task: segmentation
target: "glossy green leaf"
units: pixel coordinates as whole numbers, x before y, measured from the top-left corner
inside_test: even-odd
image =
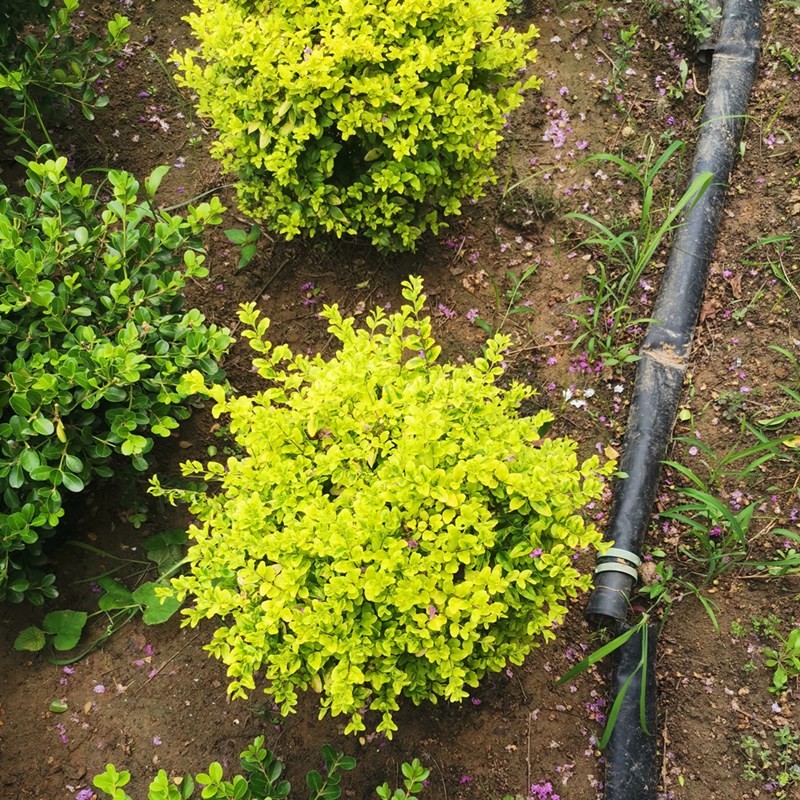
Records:
[[[155,168],[145,181],[147,196],[153,199],[163,179],[169,171],[170,167],[166,165],[162,165]]]
[[[49,419],[39,415],[32,423],[33,430],[42,435],[48,436],[53,434],[55,429],[53,422]]]
[[[79,476],[69,472],[62,472],[61,477],[62,485],[69,491],[74,493],[81,492],[84,488],[84,482]]]
[[[57,650],[63,651],[73,649],[78,643],[88,618],[87,612],[68,610],[49,612],[45,617],[43,623],[43,628],[45,632],[54,636],[53,645]]]
[[[105,577],[97,581],[105,593],[98,599],[98,606],[101,610],[108,611],[129,608],[136,605],[132,592],[120,583],[109,577]]]

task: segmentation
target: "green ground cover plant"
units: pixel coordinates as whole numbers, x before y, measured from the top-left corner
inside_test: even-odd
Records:
[[[795,788],[800,785],[800,733],[787,724],[772,732],[771,742],[765,735],[758,737],[751,735],[743,735],[740,740],[740,746],[746,759],[743,776],[749,781],[763,783],[766,791],[779,800],[795,796]]]
[[[140,614],[144,625],[156,625],[168,621],[177,611],[181,604],[174,597],[166,598],[155,593],[157,588],[168,588],[170,579],[182,566],[184,559],[185,531],[173,529],[148,537],[142,543],[147,559],[139,559],[116,556],[84,542],[72,541],[68,543],[115,564],[91,580],[98,591],[97,610],[92,612],[64,609],[48,612],[40,625],[32,625],[22,630],[14,642],[14,649],[21,651],[40,652],[49,646],[53,654],[48,656],[49,662],[61,665],[70,664],[81,659],[100,646]],[[88,631],[94,631],[94,639],[86,642]],[[100,622],[100,632],[96,633],[94,623]],[[56,652],[67,655],[55,656]]]
[[[794,627],[785,637],[778,629],[773,632],[773,637],[776,641],[776,647],[764,647],[762,651],[767,666],[773,670],[772,686],[769,690],[775,694],[781,694],[788,689],[792,680],[800,676],[800,627]]]
[[[238,197],[242,210],[288,238],[330,231],[338,236],[361,234],[383,249],[411,249],[425,230],[439,231],[445,217],[459,213],[463,201],[479,196],[494,174],[491,166],[507,117],[522,101],[521,90],[538,86],[538,79],[518,80],[520,72],[536,59],[532,44],[538,33],[534,26],[520,32],[497,25],[507,8],[506,0],[391,0],[388,4],[359,0],[345,3],[323,0],[312,5],[294,0],[272,3],[237,0],[196,0],[197,12],[188,17],[200,47],[175,56],[181,71],[178,81],[196,94],[198,114],[211,120],[219,135],[210,152],[238,177]]]
[[[189,207],[186,217],[155,210],[151,201],[166,168],[158,168],[145,182],[144,190],[129,172],[107,172],[108,201],[101,202],[91,186],[66,174],[66,158],[46,159],[43,147],[36,162],[23,160],[27,174],[24,194],[14,195],[0,183],[0,497],[0,597],[16,602],[25,597],[36,604],[54,595],[53,577],[37,569],[43,564],[42,539],[52,533],[63,514],[64,493],[80,493],[92,478],[112,474],[111,455],[124,455],[136,470],[145,470],[154,436],[167,437],[190,412],[177,386],[184,371],[197,369],[213,380],[223,376],[216,362],[231,342],[227,332],[207,323],[197,309],[184,310],[182,292],[187,277],[200,278],[207,274],[200,237],[206,227],[220,223],[223,209],[218,200]]]
[[[248,305],[240,313],[266,388],[254,396],[229,396],[222,386],[207,386],[198,372],[186,377],[186,388],[214,398],[213,415],[228,415],[230,430],[243,454],[218,462],[183,464],[184,475],[210,483],[209,491],[166,489],[154,478],[152,492],[187,503],[198,521],[190,529],[189,571],[172,582],[181,599],[189,597],[186,624],[215,617],[220,624],[206,649],[227,664],[232,697],[242,697],[255,688],[257,674],[263,672],[268,692],[287,714],[295,708],[299,691],[311,687],[322,694],[320,714],[349,715],[348,732],[364,730],[367,709],[382,715],[376,729],[391,736],[401,695],[414,701],[463,700],[484,675],[521,662],[538,642],[554,639],[553,627],[566,615],[568,599],[589,587],[590,577],[577,571],[572,557],[583,547],[602,547],[600,533],[576,512],[599,494],[614,462],[601,466],[596,455],[579,464],[574,441],[544,435],[553,415],[546,410],[522,419],[517,407],[534,389],[515,382],[506,390],[496,385],[509,339],[500,333],[488,341],[482,356],[463,366],[440,364],[418,277],[403,283],[404,307],[390,317],[376,309],[360,331],[333,306],[322,312],[341,348],[331,360],[292,354],[286,345],[274,347],[264,338],[270,322]]]
[[[698,44],[705,44],[712,36],[715,26],[718,26],[722,18],[722,5],[704,0],[675,0],[675,7],[678,17],[683,24],[685,32]]]
[[[230,780],[225,780],[223,768],[219,762],[212,762],[206,772],[198,774],[193,778],[188,773],[177,781],[171,781],[164,770],[160,770],[149,786],[148,800],[189,800],[198,796],[206,800],[283,800],[291,794],[291,784],[281,777],[284,765],[270,750],[264,747],[264,737],[260,736],[240,755],[240,762],[244,775],[236,775]],[[337,800],[342,796],[341,781],[342,773],[355,769],[356,759],[336,752],[328,744],[322,747],[324,771],[310,770],[305,777],[309,791],[309,800]],[[403,763],[401,767],[405,785],[392,791],[387,782],[375,789],[381,800],[417,800],[416,796],[430,772],[415,758],[411,763]],[[124,789],[132,777],[128,771],[117,771],[113,764],[107,764],[104,772],[94,778],[93,785],[113,800],[132,800]]]

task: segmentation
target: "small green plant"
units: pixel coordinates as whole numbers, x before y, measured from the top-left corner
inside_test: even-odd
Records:
[[[705,570],[704,580],[707,584],[730,569],[744,562],[748,552],[748,532],[754,512],[758,504],[754,502],[738,510],[734,510],[711,493],[701,479],[688,467],[673,461],[664,461],[665,465],[673,469],[692,482],[693,486],[676,487],[676,493],[687,501],[661,512],[662,517],[680,522],[692,536],[692,542],[688,547],[680,546],[678,551]]]
[[[565,219],[579,221],[595,231],[579,245],[597,253],[586,279],[593,288],[571,302],[583,310],[571,314],[584,330],[574,339],[573,348],[584,347],[590,358],[601,359],[607,365],[636,361],[635,343],[630,341],[628,329],[651,320],[636,315],[633,296],[645,271],[667,235],[674,230],[680,215],[699,200],[711,181],[711,173],[703,173],[696,178],[674,206],[668,210],[660,222],[654,208],[656,180],[669,160],[685,146],[681,141],[675,141],[653,162],[653,145],[645,163],[632,163],[612,154],[596,154],[587,158],[585,162],[605,161],[618,167],[625,178],[642,189],[640,215],[635,228],[622,226],[618,231],[588,214],[573,212],[565,215]]]
[[[499,205],[499,217],[507,226],[524,231],[531,229],[552,218],[558,210],[559,203],[551,187],[540,184],[541,172],[534,172],[519,178],[513,167],[513,157],[509,163]]]
[[[778,577],[800,574],[800,535],[790,530],[773,528],[770,533],[773,539],[782,539],[781,546],[775,549],[771,558],[757,561],[747,562],[745,566],[757,569],[762,573],[766,572],[769,576]]]
[[[63,0],[63,7],[50,9],[46,29],[38,36],[30,32],[20,41],[12,35],[0,62],[0,96],[3,100],[3,112],[0,116],[6,131],[29,142],[43,136],[50,142],[45,120],[55,108],[65,111],[75,105],[88,120],[94,119],[94,111],[108,105],[108,96],[101,92],[99,80],[107,74],[108,67],[129,38],[127,31],[129,20],[117,14],[108,22],[106,38],[102,40],[88,32],[79,41],[75,34],[75,18],[80,0]],[[50,6],[46,1],[40,7]]]
[[[636,40],[640,29],[638,25],[632,24],[626,28],[622,28],[619,32],[619,41],[614,48],[615,57],[611,61],[612,74],[603,89],[602,100],[606,101],[613,100],[616,104],[620,99],[625,87],[627,70],[636,47]]]
[[[754,632],[760,636],[776,639],[780,637],[780,632],[783,622],[776,614],[771,613],[764,617],[754,617],[752,620],[752,625]]]
[[[661,560],[650,562],[655,565],[655,570],[649,573],[648,578],[639,588],[639,594],[643,597],[648,597],[652,604],[649,612],[654,613],[659,607],[662,611],[664,620],[668,617],[674,604],[680,601],[686,596],[694,597],[699,601],[718,634],[720,630],[716,614],[716,607],[712,600],[704,594],[701,588],[683,576],[676,573],[673,566]],[[652,550],[652,555],[662,559],[666,554],[660,549]]]
[[[515,382],[506,390],[495,385],[509,338],[497,334],[473,364],[440,366],[419,277],[403,282],[404,307],[389,318],[378,308],[360,331],[333,306],[322,311],[342,349],[329,361],[292,354],[286,345],[275,347],[264,338],[269,324],[250,304],[239,313],[266,388],[255,396],[228,397],[222,386],[207,386],[198,372],[186,378],[185,388],[214,398],[213,415],[229,414],[231,431],[245,455],[219,463],[187,462],[182,472],[215,485],[214,491],[167,490],[154,479],[152,493],[188,503],[199,522],[191,527],[190,571],[172,581],[181,598],[191,598],[186,623],[215,617],[220,623],[207,649],[228,665],[230,695],[242,697],[255,687],[255,674],[263,670],[269,693],[287,714],[295,708],[299,691],[311,687],[322,694],[320,714],[349,715],[346,732],[364,730],[367,709],[382,715],[377,730],[391,736],[399,699],[462,701],[485,674],[521,662],[540,639],[551,640],[571,598],[589,585],[590,578],[574,569],[572,555],[579,548],[602,546],[599,532],[576,512],[602,491],[602,477],[615,468],[593,457],[579,465],[574,442],[542,435],[552,416],[548,410],[520,419],[517,408],[534,390]]]
[[[749,314],[759,307],[759,304],[763,299],[766,293],[767,281],[766,279],[759,288],[752,292],[751,296],[745,301],[735,301],[736,307],[732,310],[731,319],[738,325],[742,325]]]
[[[417,800],[416,795],[424,788],[424,783],[429,776],[430,771],[422,766],[419,760],[415,758],[410,764],[406,762],[401,765],[401,769],[403,776],[403,787],[392,791],[389,784],[385,783],[376,788],[376,792],[381,800]]]
[[[685,97],[689,75],[689,65],[685,59],[680,59],[678,66],[678,81],[667,84],[667,96],[674,100],[681,100]]]
[[[495,300],[493,324],[490,324],[479,316],[475,317],[475,323],[485,331],[490,338],[503,330],[509,318],[514,315],[529,314],[535,311],[531,304],[521,301],[523,294],[523,285],[536,273],[539,264],[534,264],[522,272],[519,276],[512,270],[507,271],[506,275],[509,285],[505,292],[505,297],[502,296],[500,287],[493,277],[491,279]]]
[[[264,744],[264,736],[260,736],[239,756],[243,773],[235,776],[230,780],[225,779],[223,768],[219,762],[212,762],[205,773],[196,774],[194,778],[188,774],[172,782],[164,770],[160,770],[149,786],[148,800],[188,800],[199,797],[203,800],[285,800],[290,797],[291,784],[282,777],[284,765]],[[327,744],[322,749],[324,767],[323,771],[311,770],[305,775],[310,800],[338,800],[342,794],[341,784],[342,773],[355,769],[356,759],[336,752]],[[420,789],[428,773],[415,758],[411,764],[402,763],[406,792],[399,788],[392,795],[387,784],[376,789],[381,800],[417,800],[411,795]],[[113,800],[131,800],[124,790],[131,777],[128,771],[119,771],[111,764],[107,764],[104,772],[94,778],[93,785]]]
[[[800,72],[800,56],[793,45],[785,45],[777,40],[771,40],[767,46],[767,53],[782,62],[790,74],[794,75]]]
[[[745,423],[744,428],[756,438],[756,443],[740,447],[738,442],[720,454],[703,441],[693,437],[675,437],[675,441],[679,443],[686,449],[692,450],[704,468],[702,478],[695,472],[672,461],[666,464],[676,469],[701,490],[711,492],[719,488],[723,481],[729,481],[756,484],[762,475],[762,467],[773,459],[782,460],[787,457],[781,451],[781,439],[771,439],[756,428]]]
[[[797,389],[797,385],[800,381],[800,363],[794,353],[780,346],[772,345],[770,349],[788,360],[791,372],[791,381],[795,384],[794,388],[783,384],[779,387],[788,399],[787,405],[788,410],[775,416],[755,420],[755,425],[762,431],[769,431],[780,430],[788,423],[800,418],[800,393]],[[774,443],[776,447],[780,444],[786,445],[791,450],[796,450],[800,445],[800,437],[794,436],[782,437]],[[765,434],[762,439],[769,441]]]
[[[24,194],[15,197],[0,183],[0,493],[3,499],[0,509],[0,598],[38,603],[55,595],[51,577],[42,572],[42,539],[52,534],[63,514],[63,493],[80,493],[91,479],[110,475],[112,454],[125,456],[136,470],[146,470],[154,436],[167,437],[190,412],[178,386],[183,371],[198,369],[214,380],[223,376],[216,362],[231,342],[228,332],[206,324],[198,310],[183,311],[185,279],[206,276],[201,236],[206,226],[219,224],[223,208],[217,199],[189,208],[186,217],[155,210],[151,201],[167,169],[159,166],[145,182],[143,199],[138,181],[127,172],[107,172],[109,200],[101,204],[89,185],[66,175],[66,159],[44,160],[46,148],[41,148],[38,161],[23,161],[27,175]]]
[[[522,102],[521,89],[539,86],[538,78],[516,83],[519,72],[536,58],[531,44],[539,32],[532,26],[523,33],[497,25],[507,6],[506,0],[394,0],[388,5],[371,0],[354,4],[325,0],[312,4],[291,0],[195,0],[198,11],[187,18],[201,47],[175,56],[181,71],[178,81],[197,95],[197,112],[212,121],[219,134],[210,152],[238,177],[237,191],[242,210],[288,238],[330,231],[336,235],[363,235],[382,249],[410,249],[426,229],[437,233],[445,217],[458,213],[465,199],[479,196],[494,177],[491,167],[507,116]]]
[[[87,624],[94,617],[100,617],[105,623],[103,631],[95,640],[82,646],[80,652],[63,658],[49,657],[51,663],[66,664],[79,660],[99,646],[137,616],[147,625],[161,624],[171,618],[181,605],[174,596],[164,596],[164,589],[169,589],[169,580],[184,562],[183,547],[188,539],[184,531],[172,530],[146,538],[143,543],[149,561],[117,557],[82,542],[70,542],[73,546],[85,549],[105,559],[117,560],[118,565],[93,579],[102,591],[97,601],[98,611],[91,613],[66,609],[50,612],[44,617],[41,627],[35,625],[24,629],[17,637],[13,645],[16,650],[34,652],[42,651],[48,643],[58,652],[71,651],[78,647]],[[112,576],[121,570],[133,566],[135,573],[127,576],[124,583]],[[154,566],[157,570],[157,578],[145,581],[141,580]],[[129,590],[125,583],[136,582],[135,588]]]
[[[747,629],[739,620],[735,620],[731,622],[730,630],[731,628],[731,635],[736,638],[743,638],[747,633]]]
[[[781,694],[786,691],[790,680],[800,676],[800,626],[794,626],[788,635],[784,635],[783,630],[785,626],[783,620],[773,612],[764,617],[754,617],[751,622],[753,632],[763,639],[771,640],[776,646],[765,645],[761,650],[766,666],[772,669],[773,673],[770,691],[774,694]]]
[[[773,675],[771,691],[776,694],[780,694],[786,690],[790,679],[800,675],[800,627],[796,627],[785,637],[776,631],[776,637],[779,643],[777,647],[765,647],[762,652],[767,666],[773,669]]]
[[[794,233],[782,233],[761,237],[746,249],[744,255],[750,257],[743,260],[743,265],[748,267],[762,269],[765,263],[769,268],[773,276],[790,292],[800,300],[800,292],[795,283],[800,275],[800,270],[795,253],[798,234]],[[759,258],[753,258],[757,254]]]
[[[230,229],[225,231],[228,241],[241,247],[240,257],[237,266],[237,271],[245,268],[252,260],[256,254],[259,240],[261,236],[261,229],[256,225],[252,225],[248,231],[240,229]]]
[[[800,786],[800,734],[787,725],[783,725],[779,729],[772,731],[772,742],[770,746],[765,739],[747,735],[741,737],[740,746],[746,759],[744,767],[744,777],[751,782],[758,781],[764,783],[764,789],[777,799],[795,797],[796,787]]]
[[[697,43],[704,43],[711,39],[714,28],[722,19],[722,3],[713,3],[706,0],[675,0],[677,15],[683,24],[685,32]]]
[[[779,388],[786,394],[790,402],[790,410],[772,417],[759,419],[755,421],[757,426],[763,430],[777,430],[782,428],[788,423],[794,420],[800,419],[800,392],[782,384]],[[798,446],[798,438],[794,436],[779,440],[784,444],[795,450]]]

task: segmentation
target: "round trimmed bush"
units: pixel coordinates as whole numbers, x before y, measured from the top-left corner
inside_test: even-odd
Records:
[[[268,691],[287,714],[297,705],[297,691],[312,687],[322,693],[320,714],[350,715],[347,732],[362,730],[368,708],[383,715],[376,729],[391,735],[400,695],[413,701],[462,700],[484,675],[521,662],[537,643],[554,637],[553,628],[567,612],[567,599],[588,588],[590,577],[577,572],[572,558],[577,549],[600,545],[600,533],[576,511],[599,494],[611,464],[600,467],[596,456],[579,465],[572,440],[544,437],[551,413],[520,418],[517,406],[534,391],[516,382],[507,390],[496,386],[508,337],[497,335],[472,365],[439,365],[429,319],[420,315],[424,299],[419,278],[403,285],[408,304],[388,318],[377,309],[360,331],[333,306],[323,312],[342,348],[330,361],[291,354],[286,346],[273,347],[264,338],[269,322],[248,306],[241,313],[266,388],[255,396],[228,397],[221,386],[205,386],[199,373],[186,377],[187,390],[208,394],[215,400],[214,415],[226,414],[242,455],[218,462],[183,464],[184,474],[212,483],[214,491],[166,490],[155,480],[151,491],[187,502],[198,521],[190,529],[190,572],[173,580],[180,597],[190,597],[187,623],[218,617],[220,625],[206,649],[226,663],[233,697],[245,696],[263,671]]]
[[[201,46],[175,57],[182,71],[179,80],[196,94],[198,112],[212,121],[219,134],[211,153],[238,177],[238,195],[242,210],[288,237],[322,231],[366,236],[382,249],[410,249],[425,230],[438,231],[445,216],[459,213],[463,200],[481,195],[485,182],[495,179],[491,166],[508,115],[522,102],[521,89],[538,85],[538,79],[529,77],[524,87],[516,78],[536,57],[531,45],[538,32],[532,25],[525,33],[497,26],[507,0],[320,0],[314,4],[292,0],[195,0],[200,13],[187,17]]]

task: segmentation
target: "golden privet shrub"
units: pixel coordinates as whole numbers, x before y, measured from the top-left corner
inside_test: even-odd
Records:
[[[383,249],[410,249],[425,230],[438,231],[445,216],[459,213],[463,200],[481,195],[485,183],[494,178],[491,166],[508,115],[522,102],[522,89],[538,86],[538,79],[521,75],[537,56],[531,44],[539,32],[532,26],[524,33],[498,24],[507,0],[292,0],[194,0],[198,11],[187,17],[200,46],[175,57],[182,71],[178,80],[196,95],[198,114],[211,120],[218,133],[211,152],[237,179],[239,202],[244,211],[289,238],[321,231],[363,235]]]
[[[227,665],[232,696],[244,697],[263,673],[268,691],[286,714],[296,706],[297,691],[312,687],[321,692],[321,714],[350,715],[349,732],[362,730],[367,709],[383,715],[376,729],[391,735],[399,699],[461,701],[485,674],[521,662],[536,644],[554,637],[553,627],[567,612],[567,600],[589,586],[590,576],[578,573],[572,558],[577,549],[600,546],[600,533],[576,512],[599,494],[611,464],[600,467],[597,456],[579,464],[574,441],[543,437],[542,429],[553,419],[548,411],[520,418],[517,408],[534,390],[515,382],[507,390],[496,386],[508,337],[496,335],[472,365],[439,364],[429,318],[422,316],[421,279],[404,283],[406,306],[388,318],[378,308],[359,331],[332,306],[323,312],[342,348],[328,361],[292,354],[286,346],[273,347],[264,337],[269,323],[248,305],[240,315],[258,357],[254,363],[265,382],[262,393],[229,397],[221,386],[206,386],[199,372],[187,379],[187,388],[213,397],[215,416],[226,415],[241,454],[220,462],[183,464],[184,474],[209,483],[209,491],[162,489],[156,480],[152,491],[187,502],[197,521],[191,528],[190,572],[173,580],[180,598],[190,598],[185,620],[194,626],[205,617],[220,622],[207,649]]]

